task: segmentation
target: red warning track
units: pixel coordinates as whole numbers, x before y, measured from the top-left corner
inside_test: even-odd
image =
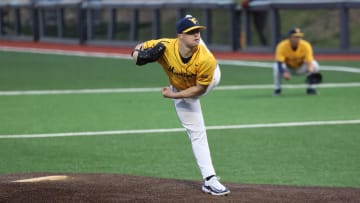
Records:
[[[48,49],[70,51],[74,51],[95,52],[117,54],[130,54],[133,47],[125,47],[103,46],[88,45],[66,44],[54,43],[38,42],[16,41],[0,41],[0,46],[12,47],[21,48],[29,48]],[[217,59],[236,60],[270,60],[274,60],[274,55],[270,53],[255,53],[243,52],[239,51],[237,52],[227,51],[219,52],[215,51],[214,54]],[[360,54],[315,54],[315,58],[318,60],[330,60],[337,61],[335,60],[345,61],[360,61]]]

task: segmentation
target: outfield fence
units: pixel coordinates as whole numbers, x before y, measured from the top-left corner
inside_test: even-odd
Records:
[[[123,0],[119,1],[113,0],[1,0],[0,5],[0,40],[15,40],[48,41],[66,43],[91,44],[99,44],[132,46],[141,41],[151,38],[170,37],[176,35],[174,26],[175,22],[186,14],[191,13],[198,17],[207,28],[202,35],[211,48],[219,50],[268,51],[273,51],[278,41],[284,36],[280,12],[286,10],[313,10],[320,9],[335,10],[339,13],[332,25],[338,32],[337,46],[323,48],[314,46],[322,52],[360,52],[360,46],[351,42],[352,31],[350,13],[359,13],[360,5],[360,0],[334,0],[306,1],[298,2],[287,0],[274,0],[252,1],[246,10],[236,0],[166,0]],[[259,45],[254,43],[255,32],[252,28],[253,12],[266,12],[267,16],[264,20],[269,24],[265,34],[268,38],[268,44]]]

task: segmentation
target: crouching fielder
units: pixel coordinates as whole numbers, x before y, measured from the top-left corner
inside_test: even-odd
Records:
[[[209,148],[207,136],[200,101],[200,97],[206,94],[214,88],[220,82],[220,70],[215,58],[202,41],[199,31],[206,28],[198,24],[197,19],[191,16],[187,16],[176,23],[177,38],[165,38],[147,41],[137,45],[133,51],[132,56],[137,65],[143,65],[147,63],[157,61],[162,67],[169,79],[170,86],[162,88],[162,93],[165,98],[173,99],[177,115],[181,123],[186,130],[192,145],[192,150],[204,181],[202,188],[204,192],[214,195],[225,195],[231,192],[225,186],[220,183],[214,169]]]
[[[314,60],[312,46],[308,41],[303,40],[304,35],[299,28],[292,28],[288,34],[288,38],[280,42],[277,46],[275,55],[276,61],[273,67],[274,84],[275,86],[274,95],[281,95],[282,90],[281,85],[281,79],[290,80],[292,75],[308,75],[319,72],[319,66],[316,60]],[[307,82],[307,86],[306,93],[309,95],[316,95],[317,91],[316,90],[311,82]]]

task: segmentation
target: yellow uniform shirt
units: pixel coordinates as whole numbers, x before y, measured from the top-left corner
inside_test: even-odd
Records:
[[[212,54],[203,44],[199,44],[195,52],[189,61],[185,65],[183,62],[180,55],[179,50],[179,42],[177,38],[172,39],[166,38],[162,38],[164,39],[151,40],[144,42],[143,48],[147,48],[155,46],[158,42],[162,42],[165,46],[165,51],[162,57],[157,60],[161,65],[168,76],[170,84],[179,90],[183,90],[196,85],[197,83],[203,85],[209,85],[212,81],[213,76],[217,63],[215,58]]]
[[[294,69],[298,68],[306,61],[310,62],[313,61],[313,52],[312,47],[310,43],[302,39],[299,41],[298,48],[294,51],[291,47],[290,41],[289,39],[285,39],[278,44],[276,48],[276,61],[282,62],[286,64],[288,68],[294,68]]]

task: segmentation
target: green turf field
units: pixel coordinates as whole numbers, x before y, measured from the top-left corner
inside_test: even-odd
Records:
[[[165,75],[157,64],[151,64],[144,67],[135,67],[132,61],[124,59],[98,58],[7,52],[0,52],[0,174],[37,172],[76,173],[113,173],[182,179],[201,179],[200,174],[194,159],[189,141],[176,116],[171,100],[162,98],[160,88],[168,84]],[[305,77],[298,77],[283,84],[295,86],[284,88],[282,97],[272,97],[272,70],[264,68],[222,65],[222,81],[219,88],[201,99],[214,163],[218,174],[224,182],[266,184],[355,187],[360,189],[360,107],[360,73],[324,70],[324,85],[329,84],[334,86],[319,87],[320,96],[307,96],[302,85]],[[360,69],[360,62],[319,62],[322,66],[346,66]],[[328,121],[356,121],[355,123],[329,124]],[[110,92],[90,92],[98,89]],[[279,123],[291,126],[271,126]],[[305,126],[296,126],[296,124],[306,122]],[[85,89],[90,91],[86,93],[77,92]],[[150,134],[149,129],[159,130]],[[63,90],[75,90],[72,94]],[[129,88],[138,88],[133,93]],[[314,124],[315,120],[323,124]],[[170,129],[178,129],[170,133]],[[351,83],[355,86],[345,86]],[[230,85],[236,88],[230,90]]]

